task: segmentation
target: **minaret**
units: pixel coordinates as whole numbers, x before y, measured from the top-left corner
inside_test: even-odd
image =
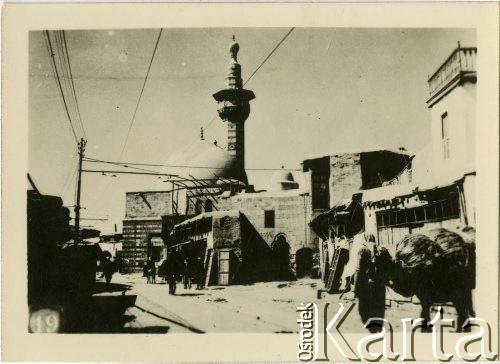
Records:
[[[244,89],[241,74],[241,67],[237,60],[237,54],[239,50],[239,44],[235,42],[235,38],[233,35],[233,41],[230,45],[230,62],[228,68],[226,79],[226,88],[219,91],[213,95],[218,104],[218,113],[223,122],[227,121],[228,125],[228,137],[227,146],[229,154],[235,157],[236,161],[236,168],[234,177],[243,182],[248,184],[245,168],[245,155],[244,141],[245,137],[244,128],[244,124],[250,113],[250,106],[249,101],[255,98],[254,92]]]

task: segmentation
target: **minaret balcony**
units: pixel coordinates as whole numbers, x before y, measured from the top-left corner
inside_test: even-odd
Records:
[[[219,116],[223,121],[227,120],[233,122],[241,122],[245,121],[248,117],[250,113],[250,106],[248,102],[244,104],[236,105],[229,105],[225,102],[221,103],[221,107],[218,108],[218,112]]]
[[[249,101],[254,99],[255,95],[253,91],[239,88],[227,88],[219,91],[213,95],[214,99],[219,102],[226,100]]]

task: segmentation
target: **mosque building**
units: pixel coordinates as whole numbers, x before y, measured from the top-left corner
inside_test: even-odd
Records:
[[[218,114],[221,120],[227,124],[227,150],[202,137],[184,150],[173,155],[167,160],[166,165],[181,165],[189,167],[182,173],[189,178],[170,183],[171,188],[160,191],[139,191],[126,193],[126,214],[123,224],[124,243],[122,256],[124,271],[140,271],[147,259],[160,260],[165,257],[169,249],[195,252],[204,260],[207,270],[222,273],[220,278],[215,274],[215,282],[224,283],[223,271],[228,269],[219,269],[224,257],[231,257],[227,267],[235,268],[230,272],[226,283],[248,281],[248,276],[258,280],[293,277],[296,272],[300,276],[312,273],[315,241],[308,226],[310,219],[310,202],[309,189],[299,185],[294,174],[299,174],[298,179],[304,179],[300,171],[293,173],[283,169],[275,172],[269,176],[269,187],[264,191],[256,192],[249,182],[245,168],[245,123],[250,114],[250,101],[256,97],[253,91],[243,88],[242,69],[238,61],[239,44],[234,39],[229,48],[230,59],[225,80],[225,87],[213,95],[218,107]],[[238,266],[250,267],[254,270],[265,271],[264,267],[272,267],[274,261],[276,266],[266,274],[241,273],[244,269]],[[226,225],[220,223],[221,219],[231,226],[235,224],[240,228],[229,228],[231,234],[220,233]],[[298,273],[295,266],[296,254],[299,258]],[[243,261],[248,259],[265,263]],[[201,248],[193,249],[194,244]]]
[[[229,48],[230,60],[225,81],[225,88],[213,94],[218,106],[218,114],[222,122],[227,123],[227,149],[205,140],[202,135],[198,141],[170,157],[166,164],[188,166],[182,172],[185,178],[171,180],[169,189],[160,191],[130,192],[126,194],[126,215],[123,224],[123,267],[125,272],[140,271],[146,260],[160,261],[169,254],[183,260],[200,258],[204,265],[207,284],[225,285],[270,280],[287,280],[306,276],[319,277],[320,271],[319,237],[309,224],[313,218],[335,206],[363,186],[376,187],[382,185],[383,180],[391,179],[409,161],[405,153],[385,151],[371,151],[360,153],[336,153],[303,161],[302,168],[292,171],[283,169],[272,172],[267,178],[268,184],[264,190],[256,191],[250,182],[245,169],[245,123],[250,114],[250,101],[256,98],[252,91],[243,88],[242,69],[237,59],[239,46],[234,39]],[[397,167],[390,169],[385,166],[395,163]]]

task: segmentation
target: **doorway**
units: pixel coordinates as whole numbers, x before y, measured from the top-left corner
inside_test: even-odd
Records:
[[[274,261],[275,265],[276,273],[275,279],[280,280],[287,280],[291,279],[290,260],[290,246],[284,234],[278,234],[275,238],[272,244],[272,248]]]
[[[297,278],[302,278],[311,275],[313,264],[313,253],[312,249],[308,248],[300,248],[296,253],[296,274]]]

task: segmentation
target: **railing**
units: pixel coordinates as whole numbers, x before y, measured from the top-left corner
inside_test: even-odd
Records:
[[[431,96],[440,90],[456,77],[464,73],[475,72],[476,70],[476,60],[477,48],[462,48],[458,47],[453,52],[443,64],[428,80],[430,94]]]

